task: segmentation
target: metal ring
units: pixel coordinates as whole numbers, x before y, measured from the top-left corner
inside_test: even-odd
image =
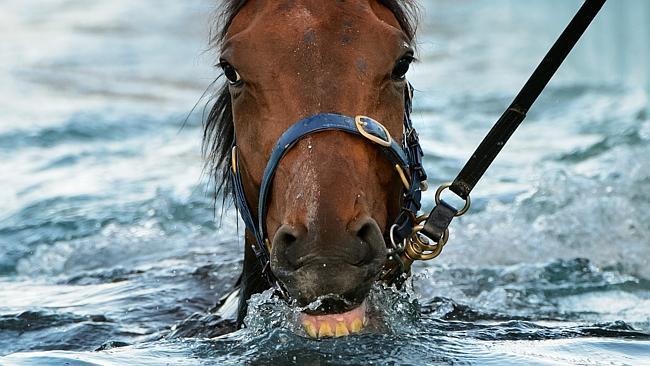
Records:
[[[392,247],[399,252],[403,251],[403,250],[406,245],[406,237],[404,240],[402,246],[398,245],[395,241],[394,235],[394,231],[398,226],[397,224],[393,224],[389,232],[389,235]]]
[[[416,234],[423,230],[424,226],[425,225],[418,225],[414,226],[414,227],[412,231],[412,234]],[[416,220],[417,222],[417,219]]]
[[[418,233],[414,233],[411,237],[412,241],[413,241],[422,247],[435,247],[436,244],[432,245],[431,246],[430,242],[427,237],[424,236]]]
[[[434,259],[440,255],[443,249],[443,245],[439,244],[434,247],[436,248],[432,250],[428,253],[421,253],[420,256],[420,260],[424,260],[422,261]]]
[[[429,214],[422,214],[424,215],[417,216],[415,219],[416,224],[418,225],[427,220],[428,220],[429,216]],[[422,229],[418,230],[421,231],[421,230]]]
[[[415,238],[414,240],[418,242],[421,245],[429,245],[429,244],[422,241],[418,235],[420,231],[422,231],[424,227],[423,225],[416,225],[413,229],[412,236],[411,234],[412,239]],[[448,241],[449,235],[449,229],[447,228],[443,234],[438,242],[438,244],[442,243],[444,245]]]
[[[445,183],[440,186],[437,190],[435,195],[435,199],[436,205],[439,205],[441,201],[440,197],[442,192],[446,189],[451,187],[452,183]],[[469,196],[466,197],[464,207],[455,214],[456,218],[457,217],[464,215],[469,209],[471,205],[471,200]]]
[[[418,241],[412,243],[413,251],[419,254],[420,255],[427,255],[426,251],[427,252],[431,253],[432,252],[437,252],[438,250],[441,246],[437,245],[420,244]]]
[[[417,243],[411,243],[411,245],[407,246],[405,253],[410,259],[415,260],[421,260],[423,261],[430,260],[439,256],[442,251],[443,247],[442,245],[438,245],[430,247],[424,248],[420,247]]]
[[[390,241],[391,239],[391,244],[395,250],[396,248],[397,250],[397,244],[395,243],[394,234],[394,229],[398,227],[397,224],[393,224],[390,229],[389,233]]]
[[[421,239],[416,237],[416,239],[410,238],[412,239],[409,243],[405,249],[405,253],[410,259],[415,260],[430,260],[435,258],[439,256],[448,240],[449,236],[449,232],[447,229],[439,241],[436,245],[421,244]],[[413,234],[417,236],[417,233]]]
[[[369,117],[361,115],[356,115],[355,120],[356,128],[361,135],[373,142],[385,147],[390,147],[392,142],[392,138],[388,130],[382,124],[375,120]],[[368,122],[364,122],[363,119],[367,119],[373,121],[378,127],[382,129],[386,136],[386,140],[384,140],[367,132],[364,128]]]

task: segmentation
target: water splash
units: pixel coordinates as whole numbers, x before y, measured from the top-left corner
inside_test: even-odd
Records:
[[[610,166],[616,167],[614,172],[602,172],[603,179],[595,179],[561,169],[545,171],[545,176],[529,194],[521,195],[514,203],[502,203],[497,200],[490,200],[484,211],[462,218],[453,229],[450,242],[440,259],[446,263],[484,265],[524,263],[535,263],[559,258],[572,258],[587,255],[596,264],[602,266],[624,264],[631,273],[650,279],[650,245],[650,202],[647,198],[650,193],[650,181],[648,161],[641,159],[630,160],[628,153],[615,158]],[[631,152],[634,157],[642,153],[650,154],[650,149],[643,148],[638,152]]]
[[[361,333],[368,334],[388,332],[395,333],[412,332],[420,318],[419,304],[415,295],[411,290],[403,291],[398,290],[394,287],[389,287],[381,283],[375,283],[371,289],[367,299],[368,309],[367,325]],[[248,302],[248,312],[244,321],[245,327],[242,332],[253,338],[276,329],[281,329],[303,337],[308,337],[301,324],[301,312],[306,308],[301,308],[278,297],[273,290],[268,290],[260,294],[254,294]],[[318,307],[319,302],[315,301],[315,305],[309,304],[307,308],[311,306]]]

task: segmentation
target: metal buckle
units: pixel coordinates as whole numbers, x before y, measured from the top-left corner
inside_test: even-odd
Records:
[[[375,120],[371,118],[366,116],[359,115],[355,117],[355,121],[356,127],[360,134],[371,141],[382,146],[387,147],[391,146],[392,138],[389,132],[382,124]]]

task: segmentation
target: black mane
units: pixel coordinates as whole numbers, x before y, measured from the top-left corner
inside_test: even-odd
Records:
[[[225,81],[212,96],[210,102],[215,101],[210,112],[203,123],[204,134],[203,132],[202,152],[206,162],[205,168],[210,178],[214,183],[214,197],[221,195],[224,201],[232,194],[232,186],[228,174],[231,149],[234,142],[234,128],[230,94]],[[241,8],[246,4],[247,0],[223,0],[218,10],[219,16],[217,16],[211,33],[210,42],[211,48],[216,49],[224,42],[230,24]],[[417,20],[416,4],[414,0],[377,0],[392,11],[409,41],[414,42]]]

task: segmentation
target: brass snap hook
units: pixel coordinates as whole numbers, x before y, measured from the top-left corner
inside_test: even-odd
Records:
[[[422,261],[433,259],[440,255],[449,238],[449,230],[446,229],[438,243],[432,244],[427,238],[420,234],[424,227],[422,223],[428,219],[428,215],[422,215],[415,218],[416,226],[414,227],[405,249],[405,254],[413,260],[424,260]]]
[[[448,240],[450,231],[446,230],[439,242],[433,245],[418,233],[423,229],[423,225],[419,225],[414,228],[414,231],[405,249],[405,254],[410,258],[414,260],[422,260],[424,261],[433,259],[439,256]]]

